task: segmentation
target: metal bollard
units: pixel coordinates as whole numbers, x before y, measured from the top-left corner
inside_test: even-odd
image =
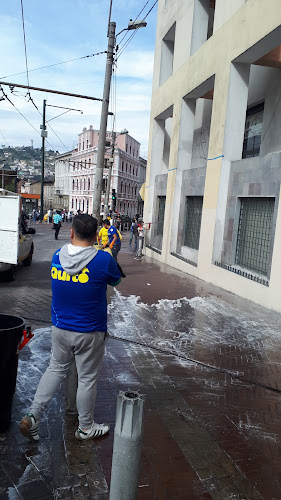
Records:
[[[143,426],[143,410],[145,395],[141,395],[137,392],[128,390],[127,392],[120,391],[117,397],[116,424],[115,423],[113,454],[110,491],[110,500],[133,500],[137,499],[138,493],[139,468],[140,464],[142,442]]]
[[[71,413],[77,413],[76,396],[78,384],[78,379],[76,365],[75,359],[70,367],[66,377],[66,412]]]

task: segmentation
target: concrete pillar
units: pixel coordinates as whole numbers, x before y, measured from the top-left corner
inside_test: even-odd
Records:
[[[171,212],[173,214],[171,222],[171,233],[173,237],[171,240],[171,251],[176,252],[178,230],[180,211],[186,208],[181,206],[181,191],[183,171],[189,169],[191,164],[195,117],[196,105],[196,99],[182,99],[181,114],[179,129],[178,155],[177,158],[177,166],[174,190],[175,194],[173,202],[173,208]]]
[[[244,5],[247,0],[216,0],[215,8],[215,12],[214,23],[213,33],[217,31],[238,9]]]
[[[227,203],[229,179],[231,162],[242,158],[242,154],[244,135],[248,95],[249,78],[250,74],[250,65],[246,64],[232,64],[230,69],[229,86],[225,124],[224,141],[222,154],[220,178],[217,205],[213,252],[213,261],[220,261],[223,241],[225,219]]]
[[[150,163],[152,167],[149,168],[147,172],[146,183],[146,191],[145,195],[146,199],[148,198],[148,203],[146,203],[146,210],[144,215],[146,223],[154,221],[155,216],[153,211],[155,176],[161,172],[161,168],[163,164],[164,139],[165,135],[165,121],[162,119],[154,119],[153,125],[152,140],[151,144],[152,144],[151,156]]]
[[[194,0],[193,23],[192,31],[191,46],[190,55],[194,54],[207,40],[208,25],[209,19],[209,10],[210,0]]]

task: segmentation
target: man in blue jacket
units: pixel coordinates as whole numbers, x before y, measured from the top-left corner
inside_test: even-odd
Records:
[[[104,356],[105,340],[107,329],[107,304],[106,295],[107,285],[115,286],[122,280],[117,264],[109,253],[93,248],[97,235],[97,220],[89,215],[83,214],[74,217],[71,232],[71,243],[64,246],[54,254],[51,266],[52,290],[52,352],[49,366],[41,379],[28,414],[21,420],[20,427],[22,434],[35,442],[39,440],[38,429],[38,424],[45,408],[65,377],[74,358],[76,362],[78,377],[77,404],[79,419],[79,426],[75,433],[75,437],[80,440],[85,440],[104,435],[109,431],[109,425],[94,422],[94,409],[96,394],[97,377]]]

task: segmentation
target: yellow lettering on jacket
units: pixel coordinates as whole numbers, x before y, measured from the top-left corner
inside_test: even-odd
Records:
[[[58,280],[66,281],[66,276],[67,274],[64,270],[63,272],[60,270],[58,270]]]
[[[89,281],[89,277],[87,273],[89,273],[89,269],[85,267],[80,273],[72,276],[71,276],[65,272],[67,271],[59,270],[53,266],[51,269],[51,275],[52,279],[57,279],[61,281],[69,281],[71,280],[76,283],[78,282],[83,284],[88,282]]]
[[[88,272],[89,274],[89,269],[85,267],[85,269],[84,267],[78,277],[78,279],[80,283],[87,283],[89,279],[89,277],[86,273]]]
[[[58,271],[56,267],[52,267],[51,270],[51,276],[53,279],[57,279],[57,277]]]

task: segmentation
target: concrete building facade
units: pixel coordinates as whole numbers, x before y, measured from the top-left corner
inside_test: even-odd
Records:
[[[117,133],[116,137],[114,150],[109,197],[109,206],[112,206],[112,189],[115,189],[116,195],[116,212],[123,213],[132,217],[137,212],[140,168],[140,159],[139,155],[140,143],[128,134]],[[99,137],[99,131],[90,126],[89,129],[84,128],[82,132],[78,137],[78,148],[72,152],[71,163],[71,175],[70,210],[81,210],[87,213],[92,213],[93,192],[95,168],[97,161],[97,149]],[[107,132],[106,137],[106,147],[103,185],[102,189],[101,214],[104,208],[105,195],[108,181],[109,161],[112,151],[112,132]]]
[[[55,165],[55,180],[53,200],[53,206],[52,208],[60,210],[64,209],[69,210],[70,199],[71,185],[71,163],[72,151],[62,154],[56,158]]]
[[[147,239],[146,254],[170,265],[272,309],[281,311],[280,293],[281,253],[281,209],[279,205],[281,173],[281,46],[281,12],[279,0],[200,0],[159,0],[149,144],[145,197],[144,219],[152,225]]]

